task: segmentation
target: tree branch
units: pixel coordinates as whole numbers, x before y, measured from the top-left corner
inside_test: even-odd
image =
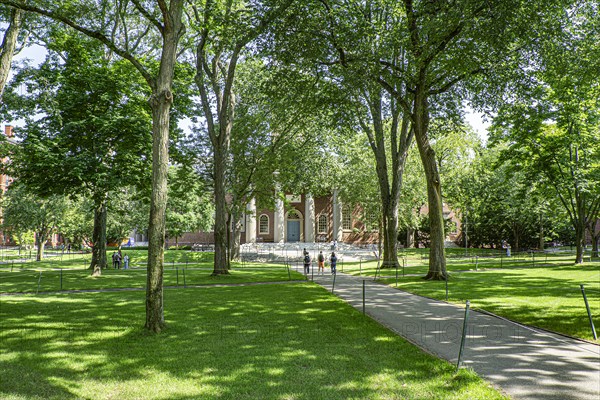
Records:
[[[163,34],[164,36],[164,26],[155,18],[140,4],[139,0],[131,0],[135,6],[138,11],[150,22],[158,29],[162,36]],[[168,15],[168,9],[166,13],[161,6],[161,10],[163,13],[163,15]],[[163,1],[159,1],[159,5],[165,2]]]
[[[3,4],[26,11],[41,15],[49,18],[53,20],[59,21],[81,33],[87,36],[98,40],[107,46],[111,50],[123,58],[131,62],[144,78],[151,88],[155,88],[156,84],[155,80],[145,67],[131,54],[125,50],[120,48],[103,33],[89,29],[78,24],[61,14],[55,11],[42,9],[38,7],[25,4],[11,0],[0,0],[0,4]]]

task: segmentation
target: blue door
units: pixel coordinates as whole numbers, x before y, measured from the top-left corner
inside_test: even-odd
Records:
[[[289,242],[298,242],[300,239],[300,221],[288,221],[287,224],[287,237],[286,241]]]

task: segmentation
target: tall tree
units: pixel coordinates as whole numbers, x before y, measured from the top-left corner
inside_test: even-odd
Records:
[[[483,72],[491,73],[494,68],[509,65],[515,57],[515,48],[534,40],[532,26],[543,32],[547,21],[556,19],[560,12],[559,1],[532,5],[519,0],[510,0],[494,2],[467,0],[462,1],[432,2],[405,0],[399,3],[395,1],[377,1],[357,2],[350,0],[322,0],[331,51],[328,64],[360,65],[368,78],[378,83],[393,96],[411,124],[425,173],[427,184],[431,238],[428,279],[446,279],[446,266],[444,244],[445,238],[442,205],[441,180],[434,150],[430,141],[430,123],[432,116],[455,114],[471,90],[482,82]],[[365,53],[359,44],[364,37],[377,37],[394,51],[378,52],[372,50]],[[372,15],[384,17],[372,19]]]
[[[18,40],[23,20],[23,11],[19,9],[10,9],[6,10],[4,8],[0,10],[3,14],[8,14],[7,20],[8,26],[4,32],[0,46],[0,103],[2,98],[9,74],[13,58],[13,57],[17,51]]]
[[[96,5],[84,0],[74,0],[69,2],[67,8],[62,0],[51,0],[33,3],[28,1],[0,0],[0,4],[5,4],[17,9],[25,10],[62,23],[102,43],[111,51],[130,62],[142,76],[151,90],[150,105],[152,112],[153,153],[152,158],[152,188],[149,232],[148,269],[146,291],[146,329],[158,333],[164,328],[163,295],[163,272],[165,229],[165,214],[167,194],[168,143],[170,123],[170,111],[173,100],[173,79],[179,41],[184,33],[183,16],[184,0],[156,0],[156,4],[138,0],[113,2],[103,1]],[[157,67],[155,60],[159,60]]]
[[[598,21],[598,6],[592,2],[569,10],[563,21],[563,28],[559,34],[547,37],[540,41],[535,65],[527,70],[529,81],[514,92],[513,98],[502,107],[495,122],[494,140],[510,142],[506,155],[521,164],[518,166],[554,189],[568,215],[576,237],[576,263],[583,262],[584,239],[586,227],[600,216],[600,170],[598,166],[600,162],[600,88],[598,84],[600,45],[600,25]]]
[[[293,0],[277,0],[252,3],[241,1],[224,1],[206,0],[197,4],[193,4],[193,23],[199,34],[195,49],[196,83],[199,92],[213,155],[213,178],[216,209],[214,235],[215,240],[214,275],[228,274],[229,259],[227,250],[228,222],[226,191],[226,178],[227,166],[230,155],[231,137],[235,116],[236,97],[234,87],[239,59],[252,53],[254,49],[251,45],[278,18],[285,12]]]
[[[99,275],[102,268],[106,268],[106,233],[107,209],[112,193],[133,184],[150,180],[143,172],[148,170],[150,155],[150,119],[145,100],[144,85],[133,72],[130,64],[122,60],[115,62],[109,60],[100,43],[59,31],[50,43],[48,59],[40,67],[23,69],[15,79],[15,84],[26,82],[30,90],[23,95],[12,111],[25,116],[27,124],[20,132],[22,141],[12,161],[11,173],[42,194],[83,193],[92,199],[94,216],[93,247],[90,269],[93,275]],[[34,119],[31,115],[43,115]]]
[[[383,245],[383,267],[393,267],[397,265],[398,206],[401,193],[403,173],[408,152],[414,136],[411,122],[398,101],[382,88],[376,79],[381,78],[381,67],[371,65],[366,59],[374,54],[385,54],[398,69],[404,63],[404,55],[395,48],[390,46],[389,40],[379,32],[390,22],[388,13],[372,11],[372,2],[363,3],[353,2],[322,1],[314,3],[310,14],[314,17],[306,20],[300,17],[302,11],[291,15],[287,25],[300,25],[298,29],[288,28],[297,35],[290,35],[285,28],[279,32],[279,45],[275,47],[281,60],[292,65],[302,63],[307,70],[313,70],[321,85],[329,88],[323,92],[332,107],[331,115],[341,132],[343,126],[360,131],[366,136],[371,153],[375,161],[373,166],[377,173],[379,200],[378,212],[382,227]],[[404,91],[403,82],[391,83],[397,91]],[[320,29],[324,31],[318,35],[313,33]],[[346,53],[353,54],[347,59]],[[353,49],[347,53],[346,48]]]
[[[53,233],[57,233],[58,228],[67,208],[66,197],[58,195],[53,195],[45,197],[41,197],[35,193],[28,190],[26,186],[19,182],[15,182],[10,187],[3,201],[3,226],[9,230],[13,229],[20,232],[34,231],[35,235],[35,242],[37,249],[36,260],[41,261],[43,257],[46,243]]]

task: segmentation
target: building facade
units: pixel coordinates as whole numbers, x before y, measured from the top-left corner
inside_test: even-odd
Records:
[[[374,243],[378,241],[378,230],[367,230],[360,218],[360,208],[343,205],[339,198],[338,191],[334,190],[331,195],[321,196],[314,196],[310,194],[285,194],[285,202],[281,197],[276,200],[274,210],[264,209],[257,209],[256,203],[253,199],[248,203],[242,226],[240,243],[292,243],[301,242],[308,243],[337,241],[341,243]],[[214,243],[214,236],[212,232],[190,232],[177,239],[178,245],[205,244]],[[175,239],[169,239],[168,246],[175,245]]]

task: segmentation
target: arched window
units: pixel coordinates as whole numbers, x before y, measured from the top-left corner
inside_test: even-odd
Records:
[[[288,220],[298,220],[302,219],[300,213],[296,210],[290,210],[288,213]]]
[[[269,217],[264,214],[259,217],[259,234],[269,234]]]
[[[327,215],[323,214],[320,214],[318,218],[318,234],[327,234],[328,226],[328,222]]]
[[[350,206],[344,206],[342,210],[342,229],[345,230],[351,230],[352,228],[352,210]]]

